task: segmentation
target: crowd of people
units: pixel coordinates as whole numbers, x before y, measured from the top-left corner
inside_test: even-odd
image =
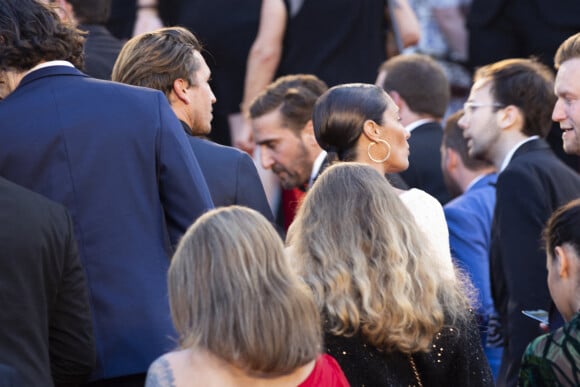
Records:
[[[320,1],[264,0],[246,9],[245,35],[230,57],[247,56],[247,66],[235,69],[204,47],[205,33],[217,38],[224,25],[190,14],[193,5],[216,12],[207,2],[135,0],[129,36],[112,36],[117,0],[4,0],[0,1],[0,220],[0,386],[505,386],[580,385],[579,317],[580,299],[580,170],[574,158],[580,154],[580,26],[566,19],[561,28],[543,26],[550,39],[511,51],[477,52],[477,42],[506,28],[505,23],[523,6],[519,0],[494,1],[484,21],[470,14],[465,1],[427,3],[417,0]],[[472,82],[459,93],[442,60],[473,74]],[[438,29],[448,51],[429,51],[424,29]],[[453,37],[443,15],[460,14],[468,24]],[[528,15],[534,21],[542,15],[544,4],[537,0]],[[216,121],[219,127],[222,145],[210,140]],[[271,182],[284,193],[280,202],[272,199]],[[560,0],[559,11],[574,12],[576,5]],[[556,124],[561,143],[546,141]],[[386,30],[393,33],[399,53],[393,53]],[[228,92],[232,93],[214,114],[215,103]],[[541,323],[527,316],[546,314]],[[433,14],[439,25],[425,22]]]

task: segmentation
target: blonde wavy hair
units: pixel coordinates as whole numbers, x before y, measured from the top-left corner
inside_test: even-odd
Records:
[[[201,348],[251,375],[273,377],[287,374],[315,359],[321,351],[321,325],[318,311],[310,291],[290,265],[285,255],[282,241],[270,223],[259,212],[240,206],[231,206],[210,211],[199,218],[190,228],[181,241],[171,263],[168,275],[168,282],[171,312],[174,324],[178,333],[181,348]]]
[[[326,329],[338,336],[350,336],[360,332],[367,341],[378,349],[387,351],[398,350],[404,353],[427,352],[434,337],[447,322],[456,325],[469,317],[469,301],[461,280],[443,278],[432,263],[437,261],[426,248],[425,237],[419,229],[413,217],[386,178],[368,165],[357,163],[339,163],[327,169],[316,182],[305,198],[288,233],[287,244],[303,278],[313,291],[317,304],[327,319]]]

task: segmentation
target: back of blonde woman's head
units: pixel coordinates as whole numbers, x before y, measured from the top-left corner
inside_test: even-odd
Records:
[[[327,319],[327,327],[336,335],[349,335],[360,332],[368,342],[383,350],[399,350],[405,352],[427,351],[435,334],[441,330],[446,318],[464,318],[468,308],[468,301],[463,295],[458,282],[443,278],[429,263],[434,261],[426,247],[425,239],[412,216],[384,176],[367,165],[356,163],[341,163],[328,168],[316,182],[307,195],[288,233],[288,244],[304,279],[313,290],[317,303]]]
[[[202,348],[232,365],[254,375],[274,376],[287,374],[316,358],[321,348],[321,338],[319,314],[309,290],[291,268],[284,254],[282,241],[267,220],[254,210],[238,206],[234,206],[210,211],[198,219],[190,228],[181,240],[170,267],[168,278],[171,313],[183,348]]]

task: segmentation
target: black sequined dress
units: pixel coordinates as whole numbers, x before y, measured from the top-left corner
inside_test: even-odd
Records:
[[[476,324],[473,319],[469,324],[459,327],[446,326],[433,340],[431,352],[425,353],[414,353],[413,358],[423,387],[434,386],[494,386],[493,377],[481,345],[480,335]],[[336,358],[352,387],[361,386],[369,387],[376,386],[419,386],[408,355],[400,352],[384,352],[377,350],[374,346],[365,343],[364,338],[359,334],[349,337],[335,336],[327,331],[325,338],[326,352]]]

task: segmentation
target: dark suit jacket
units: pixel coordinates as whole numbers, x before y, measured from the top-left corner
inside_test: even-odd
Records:
[[[542,248],[541,233],[547,219],[556,208],[571,200],[580,196],[580,176],[556,158],[545,141],[538,139],[524,144],[515,153],[507,168],[499,174],[496,190],[497,196],[492,232],[492,242],[490,258],[490,265],[494,303],[501,320],[505,343],[498,384],[516,386],[521,357],[528,343],[541,333],[537,322],[523,315],[520,311],[528,309],[540,309],[551,310],[553,306],[546,282],[547,274],[545,252]]]
[[[263,187],[255,166],[248,154],[232,147],[220,145],[207,140],[188,135],[190,144],[199,162],[202,171],[205,177],[215,206],[241,205],[254,209],[266,217],[270,222],[274,221]],[[190,128],[182,122],[186,134],[191,132]]]
[[[39,195],[0,178],[0,373],[0,385],[11,385],[10,381],[20,386],[50,386],[54,382],[57,386],[85,381],[93,370],[95,359],[95,351],[91,317],[84,271],[81,266],[73,234],[72,221],[65,208]]]
[[[15,368],[11,366],[4,364],[0,364],[0,387],[19,387],[23,385],[23,380]]]
[[[525,0],[526,6],[531,7],[535,6],[539,8],[539,13],[544,17],[546,22],[555,26],[566,27],[575,27],[580,26],[580,22],[579,18],[580,12],[580,2],[576,0]],[[506,4],[515,0],[473,0],[470,7],[469,22],[478,25],[483,25],[488,23],[494,19],[506,5]],[[530,4],[532,2],[536,3],[534,5]]]
[[[79,25],[78,28],[87,32],[84,49],[85,55],[85,66],[84,71],[90,76],[101,79],[110,80],[113,67],[119,53],[124,43],[112,35],[104,26],[98,25]]]
[[[443,133],[441,125],[437,122],[429,122],[414,128],[408,141],[410,146],[409,167],[406,171],[401,172],[400,175],[408,186],[412,188],[417,188],[425,191],[436,198],[442,205],[449,201],[450,197],[445,186],[441,169],[441,162],[440,147]]]
[[[204,178],[187,139],[165,96],[158,91],[94,79],[69,66],[52,66],[35,71],[25,76],[15,91],[0,103],[0,175],[65,205],[71,213],[82,262],[86,271],[95,321],[95,332],[98,358],[95,379],[105,378],[145,372],[154,359],[175,346],[174,333],[168,306],[166,279],[170,253],[182,234],[195,219],[213,205]]]

